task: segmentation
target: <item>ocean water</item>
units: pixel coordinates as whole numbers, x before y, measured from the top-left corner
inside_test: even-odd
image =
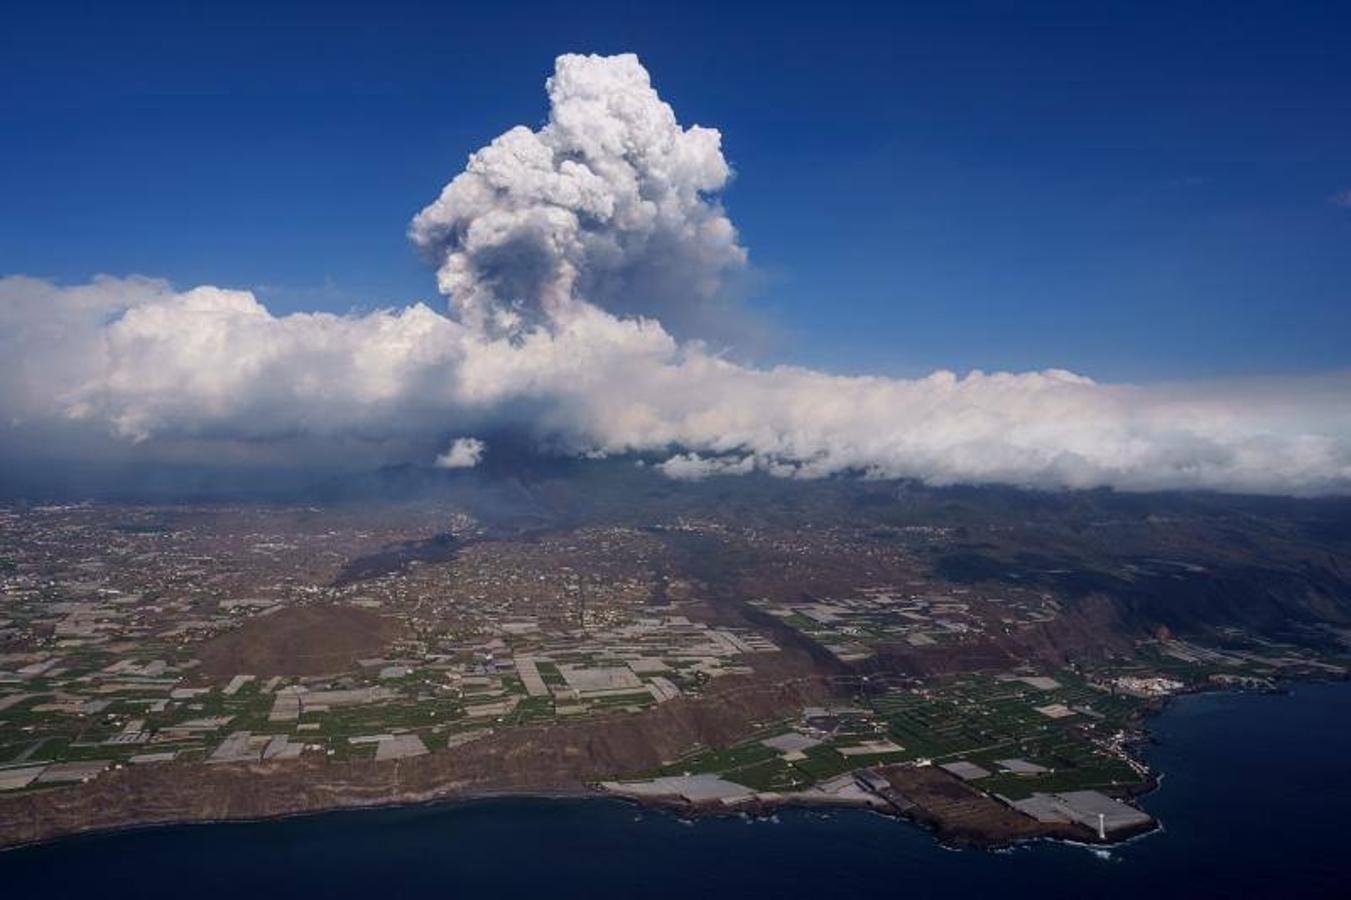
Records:
[[[74,838],[0,853],[0,898],[231,898],[310,897],[382,900],[404,897],[665,898],[763,897],[782,898],[888,897],[1115,898],[1351,897],[1351,684],[1297,685],[1289,695],[1214,694],[1184,697],[1151,723],[1160,743],[1146,754],[1165,780],[1142,804],[1164,822],[1164,830],[1109,851],[1041,842],[999,852],[946,849],[915,826],[867,813],[786,811],[771,820],[715,819],[692,823],[611,800],[491,800],[413,808],[337,812],[279,821],[170,827]]]

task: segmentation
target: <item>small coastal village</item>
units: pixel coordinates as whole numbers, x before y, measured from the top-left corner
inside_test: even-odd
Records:
[[[983,587],[935,580],[901,544],[863,565],[857,577],[890,573],[892,581],[863,581],[840,592],[803,591],[801,571],[828,570],[849,535],[745,531],[746,546],[773,545],[781,563],[761,581],[767,592],[729,607],[710,601],[707,584],[683,571],[668,542],[727,535],[726,523],[681,521],[659,530],[598,526],[488,541],[471,515],[428,509],[386,521],[377,513],[325,513],[303,508],[175,509],[83,505],[0,508],[0,837],[14,841],[26,799],[81,790],[142,768],[189,780],[204,770],[233,766],[264,782],[294,766],[321,780],[324,765],[361,764],[376,772],[430,756],[446,759],[541,729],[568,729],[596,741],[625,724],[731,702],[740,691],[777,690],[784,696],[713,742],[696,733],[652,765],[589,765],[588,790],[697,813],[766,811],[785,804],[862,806],[925,823],[950,840],[992,844],[1044,836],[1107,843],[1149,830],[1155,822],[1131,801],[1154,782],[1138,754],[1143,716],[1178,692],[1221,687],[1270,689],[1286,677],[1343,677],[1349,653],[1327,655],[1233,631],[1222,649],[1160,633],[1121,651],[1069,661],[1032,660],[1002,668],[972,662],[925,674],[886,664],[897,649],[954,660],[991,637],[1032,634],[1063,616],[1063,600],[1038,587]]]

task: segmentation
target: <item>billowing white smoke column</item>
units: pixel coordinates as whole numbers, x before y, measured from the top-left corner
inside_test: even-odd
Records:
[[[717,298],[726,272],[746,261],[732,224],[709,195],[722,189],[730,175],[717,131],[701,127],[681,128],[670,106],[660,100],[636,55],[607,57],[568,55],[558,58],[555,74],[548,81],[550,121],[537,132],[518,125],[472,155],[467,166],[411,224],[410,237],[436,263],[439,287],[452,298],[465,321],[511,332],[565,314],[578,297],[612,311],[646,313],[684,323]]]
[[[0,416],[16,430],[54,420],[97,424],[130,441],[188,437],[221,443],[339,436],[373,442],[461,435],[440,458],[440,465],[476,465],[485,447],[473,436],[503,425],[526,430],[556,449],[578,453],[658,452],[669,477],[692,478],[760,472],[808,478],[846,471],[921,478],[932,483],[976,482],[1139,489],[1194,487],[1281,493],[1351,491],[1351,375],[1149,387],[1103,385],[1064,371],[955,375],[944,371],[915,380],[839,376],[793,367],[761,369],[738,365],[674,337],[661,322],[713,304],[722,278],[744,260],[733,229],[711,196],[728,178],[715,131],[680,128],[633,56],[609,58],[562,57],[550,85],[551,120],[539,133],[516,128],[482,150],[412,225],[413,238],[434,258],[457,315],[449,318],[421,305],[360,315],[270,314],[249,292],[203,287],[179,293],[160,281],[103,279],[75,288],[23,277],[0,278]]]

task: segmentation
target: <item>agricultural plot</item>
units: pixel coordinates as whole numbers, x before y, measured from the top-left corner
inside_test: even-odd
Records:
[[[1004,589],[999,597],[973,593],[969,588],[959,588],[944,594],[917,584],[905,589],[887,584],[860,589],[855,595],[788,602],[755,599],[752,604],[819,644],[846,663],[873,657],[879,645],[896,644],[924,647],[961,642],[993,629],[1035,624],[1053,618],[1058,606],[1048,596],[1019,588]]]
[[[708,773],[762,792],[800,790],[850,771],[879,764],[953,765],[953,770],[971,774],[973,787],[1014,800],[1041,791],[1113,788],[1140,782],[1141,771],[1109,737],[1127,726],[1144,701],[1111,696],[1071,673],[1058,673],[1054,679],[970,676],[924,691],[893,689],[856,700],[849,708],[808,708],[799,721],[784,723],[731,747],[707,750],[675,762],[659,771],[664,775]],[[1064,707],[1070,714],[1056,719],[1039,710]]]

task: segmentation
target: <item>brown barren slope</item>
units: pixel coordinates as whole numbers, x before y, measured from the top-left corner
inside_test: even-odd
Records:
[[[250,619],[239,628],[207,641],[197,651],[202,675],[217,678],[245,673],[263,676],[280,675],[319,675],[343,671],[354,665],[357,659],[379,656],[388,645],[403,635],[403,627],[396,621],[369,611],[350,607],[314,606],[286,608],[274,614]]]
[[[830,698],[830,686],[812,676],[774,684],[757,678],[731,676],[702,698],[680,698],[638,714],[561,725],[512,728],[450,750],[405,760],[326,762],[320,754],[308,753],[298,761],[232,765],[170,764],[114,770],[87,784],[0,798],[0,847],[72,833],[144,824],[276,816],[334,808],[416,802],[485,794],[582,792],[589,782],[650,769],[697,745],[725,746],[746,736],[760,722]]]
[[[934,829],[941,838],[954,843],[996,846],[1039,837],[1056,837],[1068,839],[1090,840],[1091,832],[1073,825],[1045,824],[1023,815],[962,783],[959,779],[936,767],[893,766],[883,770],[883,774],[899,794],[914,805],[905,815]]]

